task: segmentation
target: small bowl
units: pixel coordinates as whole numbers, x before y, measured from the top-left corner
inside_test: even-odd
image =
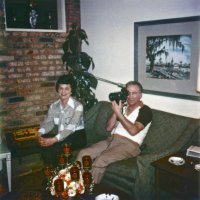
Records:
[[[183,158],[179,157],[170,157],[168,161],[172,164],[179,166],[185,164],[185,160]]]
[[[101,194],[95,197],[95,200],[119,200],[119,197],[117,195],[111,194],[107,194],[103,193],[105,194]]]

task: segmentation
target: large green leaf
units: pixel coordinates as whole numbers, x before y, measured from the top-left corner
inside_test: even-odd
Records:
[[[90,86],[94,89],[96,89],[98,82],[97,78],[92,74],[88,72],[83,72],[84,76],[85,77],[88,82],[89,80]]]
[[[88,38],[86,33],[85,30],[78,28],[74,23],[71,30],[68,33],[65,42],[64,42],[62,47],[63,47],[64,54],[62,57],[63,63],[67,64],[66,65],[66,69],[69,70],[70,68],[70,73],[72,73],[77,83],[77,89],[75,95],[76,98],[83,103],[86,112],[95,102],[96,104],[97,100],[94,93],[91,88],[96,89],[98,82],[95,76],[88,72],[88,71],[91,66],[93,70],[95,67],[92,57],[85,52],[82,52],[81,49],[82,41],[83,41],[88,45],[89,45]]]

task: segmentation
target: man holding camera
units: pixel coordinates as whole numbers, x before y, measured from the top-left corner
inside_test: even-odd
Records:
[[[108,165],[114,162],[134,157],[140,154],[140,147],[148,131],[152,121],[152,110],[146,105],[141,101],[143,88],[139,82],[135,81],[131,81],[126,84],[127,95],[126,100],[127,101],[123,103],[121,99],[118,105],[118,99],[112,101],[112,107],[113,113],[107,122],[106,126],[106,130],[111,132],[111,137],[109,137],[105,140],[99,142],[87,148],[80,151],[77,157],[77,160],[81,161],[84,155],[90,155],[93,161],[92,168],[92,173],[95,184],[99,184],[103,176]]]

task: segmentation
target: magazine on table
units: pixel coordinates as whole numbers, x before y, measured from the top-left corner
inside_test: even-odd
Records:
[[[188,156],[200,158],[200,147],[198,146],[192,146],[194,145],[190,146],[187,150],[186,155]]]

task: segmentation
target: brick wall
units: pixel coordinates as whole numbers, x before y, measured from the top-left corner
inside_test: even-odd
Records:
[[[62,62],[62,53],[63,55],[62,45],[65,40],[66,33],[30,32],[6,32],[4,25],[3,0],[0,0],[0,132],[3,128],[7,128],[38,124],[42,122],[50,104],[58,98],[57,94],[55,91],[55,81],[60,74],[66,73],[65,67]],[[80,0],[66,0],[66,24],[68,31],[72,23],[76,23],[80,26]]]

